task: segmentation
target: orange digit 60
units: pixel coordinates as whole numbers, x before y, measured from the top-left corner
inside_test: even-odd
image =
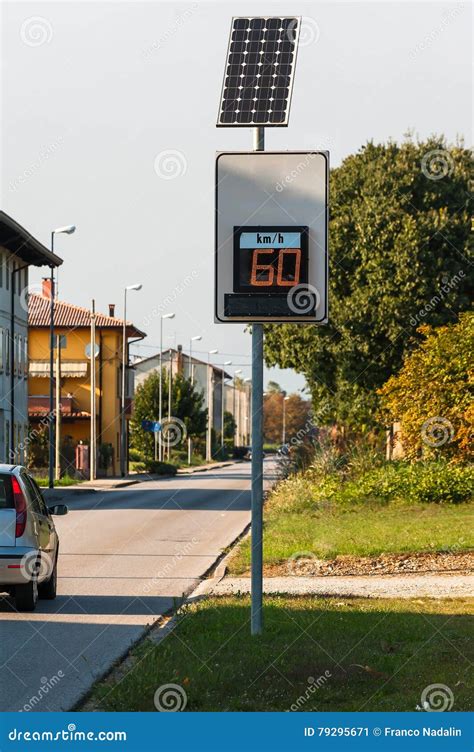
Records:
[[[299,283],[301,260],[301,249],[297,248],[292,248],[288,249],[278,249],[277,277],[276,282],[277,286],[286,287],[291,287]],[[264,254],[275,253],[275,249],[255,249],[253,253],[250,283],[253,286],[271,286],[274,284],[275,270],[271,263],[261,264],[258,263],[260,254]],[[295,259],[295,266],[293,279],[283,279],[283,264],[285,255],[294,255]],[[257,273],[268,272],[268,276],[263,279],[257,278]]]

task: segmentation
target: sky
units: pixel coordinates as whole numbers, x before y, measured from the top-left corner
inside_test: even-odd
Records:
[[[1,207],[49,248],[51,229],[70,224],[78,226],[75,235],[56,235],[55,251],[65,260],[59,274],[59,298],[87,308],[95,298],[97,310],[107,312],[109,303],[117,303],[117,315],[122,315],[124,286],[142,282],[142,290],[128,295],[128,318],[149,335],[134,352],[146,358],[159,348],[160,313],[174,312],[175,318],[164,322],[164,345],[189,347],[189,338],[200,335],[192,350],[198,356],[218,348],[213,362],[233,361],[229,371],[239,368],[250,377],[250,337],[241,324],[213,324],[214,268],[214,168],[216,151],[252,149],[252,129],[215,128],[231,19],[235,15],[299,15],[303,17],[289,127],[266,129],[266,148],[276,150],[326,149],[334,167],[368,141],[403,140],[408,130],[421,138],[443,132],[451,142],[461,135],[471,145],[471,13],[469,3],[393,2],[242,2],[235,0],[172,2],[94,2],[20,2],[2,3],[2,54]],[[266,369],[266,375],[290,392],[304,387],[304,377],[289,370]],[[30,287],[36,291],[44,270],[33,270]]]

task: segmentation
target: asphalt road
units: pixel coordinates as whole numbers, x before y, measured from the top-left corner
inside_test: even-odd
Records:
[[[0,685],[0,710],[56,711],[70,709],[100,676],[139,639],[145,629],[185,594],[191,592],[222,552],[243,530],[250,520],[250,463],[245,463],[187,476],[148,482],[103,493],[84,493],[67,500],[69,515],[55,518],[60,538],[58,598],[54,601],[41,601],[33,614],[17,613],[9,598],[0,598],[2,681]],[[265,473],[269,482],[272,477],[272,464],[265,461]]]

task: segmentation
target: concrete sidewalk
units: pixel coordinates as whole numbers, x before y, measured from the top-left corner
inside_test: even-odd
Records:
[[[92,493],[118,489],[138,484],[144,482],[172,478],[176,475],[163,475],[147,473],[134,473],[123,477],[100,478],[92,481],[84,481],[76,485],[62,486],[58,486],[53,489],[46,488],[42,488],[42,492],[47,500],[60,500],[77,494]],[[240,462],[240,460],[230,460],[228,461],[218,462],[192,467],[178,469],[177,475],[188,475],[200,472],[204,472],[226,467]]]
[[[327,596],[342,596],[388,598],[410,598],[423,597],[440,598],[469,597],[474,595],[474,575],[446,575],[432,574],[416,575],[404,575],[336,576],[285,577],[263,578],[263,590],[265,594],[271,594]],[[211,580],[205,591],[210,595],[233,595],[250,593],[251,578],[226,577],[217,582]]]

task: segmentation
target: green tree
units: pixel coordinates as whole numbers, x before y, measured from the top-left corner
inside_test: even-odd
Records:
[[[406,357],[399,373],[391,377],[381,390],[382,406],[390,421],[400,421],[403,448],[408,457],[414,458],[423,455],[435,453],[462,459],[472,456],[472,438],[474,426],[474,406],[473,399],[474,371],[472,357],[474,350],[474,314],[465,313],[460,316],[458,323],[434,329],[424,325],[419,329],[424,339],[421,344]]]
[[[455,320],[456,314],[469,307],[468,241],[470,229],[470,196],[469,192],[470,152],[461,145],[447,146],[444,138],[433,137],[424,142],[375,144],[369,143],[331,172],[329,279],[329,324],[321,327],[296,325],[266,325],[265,330],[265,355],[267,364],[293,368],[305,375],[316,412],[323,411],[326,422],[335,421],[358,430],[372,424],[378,402],[376,391],[401,365],[404,353],[419,342],[418,328],[423,322],[438,326]]]
[[[233,439],[235,435],[237,425],[233,415],[228,411],[224,411],[224,439]]]
[[[157,421],[159,417],[159,372],[152,372],[143,383],[138,386],[135,393],[133,416],[131,422],[131,447],[140,451],[149,459],[153,459],[154,453],[154,438],[152,433],[144,431],[141,424],[143,420],[150,420]],[[196,390],[189,380],[179,374],[173,377],[171,407],[171,415],[184,423],[188,437],[196,438],[205,435],[207,422],[207,410],[203,408],[204,398],[202,394]],[[162,389],[162,414],[165,419],[168,415],[168,374],[163,368]]]

